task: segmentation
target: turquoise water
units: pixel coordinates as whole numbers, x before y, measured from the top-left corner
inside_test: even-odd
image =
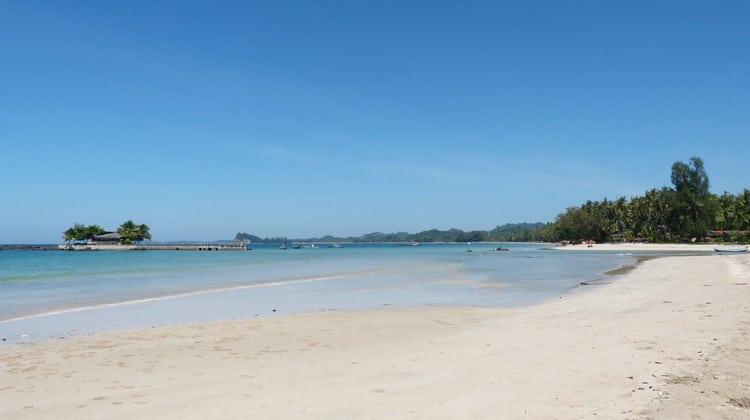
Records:
[[[464,244],[408,246],[347,244],[342,248],[326,248],[279,250],[278,246],[256,246],[249,252],[149,251],[109,252],[0,251],[0,337],[19,342],[18,337],[60,336],[111,329],[316,311],[369,309],[390,306],[398,307],[436,305],[507,306],[526,305],[575,290],[581,281],[602,278],[605,271],[633,262],[633,256],[606,252],[564,252],[545,250],[535,244],[511,244],[509,252],[496,252],[494,244]]]

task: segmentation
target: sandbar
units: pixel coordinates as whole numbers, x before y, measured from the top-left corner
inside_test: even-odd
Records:
[[[750,418],[750,256],[744,255],[679,256],[648,260],[610,284],[589,286],[585,292],[562,296],[541,304],[517,308],[436,307],[307,314],[113,332],[0,348],[0,418],[29,419],[272,418],[565,418]]]

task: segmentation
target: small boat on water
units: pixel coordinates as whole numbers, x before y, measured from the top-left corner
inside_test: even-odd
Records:
[[[287,250],[287,246],[285,242],[283,242],[280,247],[281,250]]]
[[[714,247],[714,251],[718,253],[723,253],[721,254],[727,253],[731,254],[736,253],[743,253],[748,252],[748,247],[746,246],[728,246],[726,247]]]

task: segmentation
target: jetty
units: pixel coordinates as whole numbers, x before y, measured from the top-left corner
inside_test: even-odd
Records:
[[[31,250],[40,251],[57,250],[58,247],[54,245],[19,245],[5,244],[0,246],[0,251],[17,250]]]

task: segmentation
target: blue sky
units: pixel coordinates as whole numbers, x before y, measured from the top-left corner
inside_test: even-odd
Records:
[[[441,1],[206,2],[190,1],[67,2],[0,1],[0,243],[55,243],[72,223],[98,224],[111,230],[128,219],[148,224],[155,240],[232,238],[238,230],[263,236],[303,237],[437,229],[490,229],[503,223],[549,221],[566,208],[591,200],[639,195],[647,189],[669,185],[670,165],[697,155],[704,159],[713,191],[738,193],[750,186],[747,175],[750,125],[750,2],[632,1],[445,2]]]

